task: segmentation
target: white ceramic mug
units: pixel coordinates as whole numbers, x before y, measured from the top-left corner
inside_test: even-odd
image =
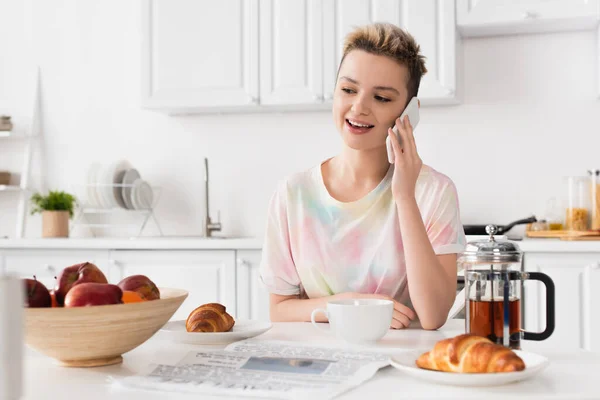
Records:
[[[0,269],[0,399],[15,400],[21,398],[22,394],[23,334],[23,323],[24,285],[21,279],[15,277],[3,276]]]
[[[349,299],[332,301],[327,303],[327,309],[316,308],[311,315],[311,321],[316,327],[332,333],[337,337],[350,343],[365,344],[373,343],[381,339],[388,331],[392,322],[393,310],[393,302],[390,300],[378,299]],[[315,319],[316,315],[320,313],[325,314],[329,321],[330,330],[327,330],[319,326]]]

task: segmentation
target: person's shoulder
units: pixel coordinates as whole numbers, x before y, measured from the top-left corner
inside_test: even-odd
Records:
[[[423,165],[418,178],[418,184],[427,188],[437,188],[443,190],[449,190],[447,189],[455,190],[455,185],[451,178],[445,174],[439,171],[428,165],[424,164]]]
[[[452,193],[456,196],[456,186],[450,177],[428,165],[423,164],[417,182],[417,186],[423,191],[431,194],[436,193],[440,195],[444,195],[448,193]]]

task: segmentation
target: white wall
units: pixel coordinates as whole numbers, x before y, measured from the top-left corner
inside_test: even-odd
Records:
[[[35,163],[36,185],[46,181],[48,188],[67,189],[85,181],[86,168],[93,161],[110,162],[124,157],[134,164],[148,181],[164,189],[156,213],[166,234],[200,234],[204,202],[202,156],[210,159],[212,211],[219,209],[226,234],[262,235],[267,204],[277,181],[289,173],[309,167],[336,152],[340,144],[329,112],[171,117],[139,109],[140,77],[140,6],[138,1],[79,1],[3,0],[0,6],[3,22],[0,26],[0,111],[26,104],[28,77],[26,70],[30,47],[33,60],[40,64],[42,73],[43,149],[44,160]],[[458,186],[464,223],[505,222],[544,211],[547,198],[565,193],[560,177],[600,167],[600,101],[598,97],[598,45],[595,31],[474,39],[465,40],[462,47],[464,68],[463,101],[460,106],[423,108],[417,143],[424,161],[449,175]],[[15,194],[0,193],[0,235],[14,235]],[[20,144],[0,142],[0,168],[20,168]],[[27,237],[39,237],[39,216],[28,218]]]

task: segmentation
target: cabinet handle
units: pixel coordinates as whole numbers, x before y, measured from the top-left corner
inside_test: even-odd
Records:
[[[118,267],[120,266],[120,263],[117,261],[113,259],[109,259],[108,262],[110,265]]]
[[[251,97],[251,102],[254,104],[259,104],[259,98],[257,97],[253,97],[255,96]]]
[[[329,101],[333,99],[333,94],[329,93],[325,95],[324,98],[325,100]]]
[[[241,258],[238,258],[237,261],[238,265],[244,266],[245,267],[249,267],[249,263],[245,260]]]
[[[316,101],[323,101],[324,98],[323,95],[316,95],[312,97],[314,98],[313,99]]]

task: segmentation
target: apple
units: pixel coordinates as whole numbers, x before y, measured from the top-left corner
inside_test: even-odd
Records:
[[[117,286],[112,284],[83,282],[76,285],[71,288],[65,297],[64,304],[65,307],[78,307],[104,305],[117,304],[122,304],[122,290]]]
[[[34,279],[23,279],[25,286],[25,306],[32,308],[47,307],[51,307],[51,299],[50,294],[48,290],[41,282],[37,281],[36,277],[34,275]]]
[[[95,265],[88,262],[77,264],[64,268],[59,275],[55,289],[56,300],[59,306],[63,305],[67,294],[73,286],[86,282],[107,284],[108,281],[102,271]]]
[[[145,275],[132,275],[121,280],[117,285],[124,291],[133,291],[138,293],[143,299],[148,300],[153,300],[160,299],[160,292],[156,285]]]

